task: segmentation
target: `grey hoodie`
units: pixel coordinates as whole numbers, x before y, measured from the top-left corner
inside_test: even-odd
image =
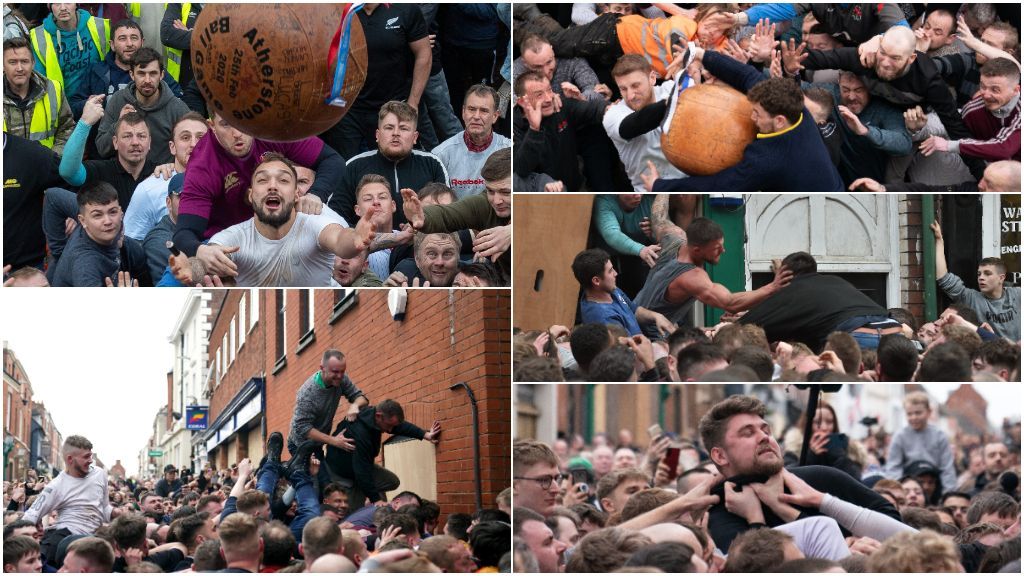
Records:
[[[136,98],[134,82],[110,96],[105,103],[105,114],[99,124],[96,140],[97,149],[102,157],[111,157],[114,153],[112,142],[115,122],[119,119],[121,110],[125,104],[130,104],[139,112],[143,114],[150,132],[150,150],[147,158],[157,165],[171,163],[175,160],[167,145],[171,138],[171,131],[175,122],[190,110],[182,100],[174,96],[168,85],[161,80],[160,95],[156,103],[148,107],[141,106]]]
[[[1019,287],[1004,286],[1002,298],[996,299],[989,299],[980,292],[966,287],[961,279],[954,274],[948,273],[937,281],[938,286],[955,302],[964,303],[975,311],[982,322],[988,322],[996,334],[1016,342],[1021,339],[1021,293]]]

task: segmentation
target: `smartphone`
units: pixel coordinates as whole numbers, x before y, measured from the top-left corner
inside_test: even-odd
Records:
[[[659,423],[653,423],[647,430],[652,442],[656,441],[659,438],[665,433]]]
[[[580,468],[575,468],[570,470],[572,482],[573,486],[574,485],[587,482],[588,476],[586,469]]]
[[[838,433],[840,434],[833,433],[835,434],[829,434],[828,438],[828,442],[826,446],[826,450],[831,453],[844,453],[848,451],[849,439],[845,434]]]
[[[670,37],[670,45],[673,52],[673,56],[679,55],[676,49],[676,46],[681,46],[684,51],[686,48],[687,44],[682,38],[680,34],[676,32],[673,32]]]
[[[676,477],[679,461],[681,447],[675,446],[668,448],[666,455],[663,461],[669,469],[669,481],[674,480]]]

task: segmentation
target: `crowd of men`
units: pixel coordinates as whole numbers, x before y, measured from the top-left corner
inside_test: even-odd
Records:
[[[712,406],[699,422],[698,439],[657,430],[645,450],[636,446],[632,429],[622,429],[616,438],[598,432],[586,444],[582,435],[561,435],[551,444],[525,438],[514,444],[513,506],[513,553],[517,571],[551,573],[663,572],[668,573],[715,572],[749,573],[830,572],[983,572],[1020,573],[1020,419],[1004,423],[1003,435],[948,435],[935,425],[927,394],[907,393],[904,403],[908,425],[890,436],[881,428],[858,441],[840,432],[833,408],[821,403],[813,418],[813,436],[800,460],[806,414],[783,434],[772,430],[767,406],[755,396],[732,395]]]
[[[1013,6],[990,3],[937,4],[799,3],[597,3],[556,4],[515,3],[514,136],[516,191],[870,191],[945,190],[1020,191],[1020,11]],[[681,119],[672,115],[701,83],[723,85],[745,94],[756,136],[750,144],[737,143],[743,159],[712,174],[688,174],[666,157],[685,155],[694,167],[713,163],[721,142],[689,142],[685,151],[674,149],[691,136],[675,134],[665,143],[671,125],[715,139],[712,131],[697,132],[698,127],[745,123],[747,113],[716,96],[696,96]],[[722,139],[740,138],[722,129]]]
[[[320,135],[289,142],[270,142],[231,127],[228,114],[204,103],[192,68],[190,44],[201,3],[167,4],[160,19],[139,4],[4,4],[4,285],[25,286],[356,286],[507,286],[510,269],[511,174],[509,80],[510,4],[366,4],[356,13],[366,36],[368,78],[344,118]],[[159,28],[159,39],[144,38],[144,29]]]
[[[948,269],[942,228],[934,221],[925,233],[935,238],[935,284],[951,302],[934,321],[922,321],[906,308],[884,308],[844,278],[818,272],[814,256],[797,251],[773,261],[773,280],[756,290],[735,293],[713,281],[705,267],[717,265],[725,248],[723,229],[711,219],[694,217],[695,198],[685,196],[622,194],[595,197],[593,224],[609,251],[597,247],[579,252],[570,266],[580,286],[579,323],[571,329],[557,324],[544,331],[518,332],[515,338],[515,380],[524,382],[579,381],[602,382],[685,382],[858,381],[923,382],[1020,381],[1020,287],[1007,284],[1007,265],[998,257],[987,257],[978,262],[976,290]],[[719,324],[709,327],[692,327],[693,307],[701,304],[726,311]]]
[[[93,464],[93,445],[85,436],[70,436],[62,447],[64,470],[49,481],[30,470],[24,482],[4,482],[4,572],[329,572],[510,572],[511,489],[498,495],[494,508],[480,509],[474,514],[448,513],[443,523],[441,506],[408,490],[396,492],[402,483],[397,475],[376,463],[383,433],[439,443],[441,428],[439,421],[426,431],[406,421],[401,404],[388,398],[373,405],[347,375],[344,355],[338,350],[327,350],[320,369],[299,389],[289,432],[271,431],[260,463],[246,458],[218,469],[214,462],[195,471],[166,464],[161,478],[116,478]],[[339,411],[341,397],[348,399],[348,409]],[[287,444],[291,458],[282,461],[282,451]],[[397,492],[390,501],[384,493]]]

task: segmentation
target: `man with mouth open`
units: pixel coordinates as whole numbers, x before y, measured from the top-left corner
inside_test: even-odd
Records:
[[[309,215],[296,211],[297,176],[293,164],[282,155],[268,152],[254,170],[249,196],[255,217],[215,234],[208,244],[200,246],[196,257],[189,259],[183,253],[169,258],[172,271],[177,279],[188,286],[202,281],[217,285],[214,275],[203,266],[204,252],[215,252],[229,261],[228,273],[221,275],[239,286],[271,286],[294,287],[327,286],[330,282],[335,256],[350,258],[369,248],[375,234],[372,223],[375,208],[368,209],[354,229],[347,229],[323,215]]]
[[[785,470],[782,452],[769,424],[765,421],[766,407],[755,397],[736,395],[719,402],[702,418],[699,426],[702,440],[711,460],[726,480],[711,490],[711,494],[720,496],[721,500],[710,508],[707,526],[717,547],[727,551],[733,539],[747,530],[763,526],[774,527],[802,518],[821,514],[818,509],[790,504],[795,482],[788,475],[793,475],[811,487],[841,500],[901,520],[898,511],[884,498],[842,471],[824,466],[800,466]]]
[[[380,108],[376,133],[377,149],[354,156],[348,160],[340,188],[329,200],[329,206],[349,222],[359,220],[355,209],[358,202],[359,184],[363,177],[369,174],[376,174],[386,178],[397,210],[393,224],[397,228],[406,222],[403,210],[403,200],[399,193],[402,188],[420,189],[427,184],[434,182],[445,184],[449,182],[447,169],[438,157],[433,154],[413,149],[419,137],[417,130],[418,113],[415,108],[404,102],[389,101]]]

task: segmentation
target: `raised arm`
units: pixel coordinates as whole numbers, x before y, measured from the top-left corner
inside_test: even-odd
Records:
[[[944,252],[944,241],[941,228],[937,221],[933,221],[930,226],[933,232],[935,241],[935,274],[936,280],[940,279],[948,273],[946,258]]]
[[[677,235],[683,237],[685,244],[685,232],[669,218],[669,206],[670,196],[667,194],[657,194],[651,209],[651,231],[656,242],[660,244],[666,235]]]

